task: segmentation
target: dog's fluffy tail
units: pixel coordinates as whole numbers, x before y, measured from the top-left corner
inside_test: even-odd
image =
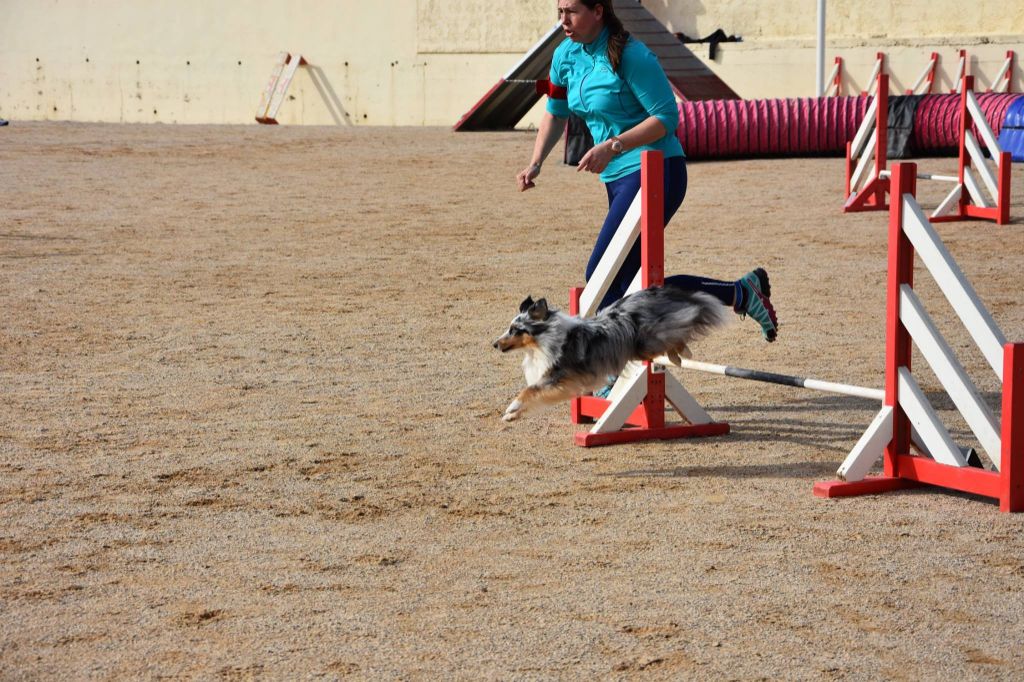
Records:
[[[649,358],[665,355],[674,362],[678,362],[678,356],[690,357],[689,345],[730,321],[729,308],[713,296],[706,293],[666,286],[644,290],[644,323],[638,340],[642,347],[637,350],[642,357]]]

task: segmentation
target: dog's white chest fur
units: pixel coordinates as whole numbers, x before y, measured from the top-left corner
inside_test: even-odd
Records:
[[[528,386],[532,386],[538,383],[541,379],[551,367],[551,362],[547,356],[537,348],[527,348],[522,364],[524,375]]]

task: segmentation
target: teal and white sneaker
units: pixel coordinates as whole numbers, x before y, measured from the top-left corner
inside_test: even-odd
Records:
[[[593,395],[600,398],[607,399],[619,377],[608,374],[606,385],[593,392]]]
[[[758,268],[743,276],[737,283],[738,288],[742,295],[742,301],[738,300],[734,310],[742,317],[748,315],[760,324],[763,337],[769,342],[774,342],[777,336],[778,324],[776,313],[770,301],[770,284],[767,272],[762,268]]]

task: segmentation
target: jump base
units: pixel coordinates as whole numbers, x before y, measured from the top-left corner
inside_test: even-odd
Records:
[[[713,422],[708,424],[668,426],[659,428],[627,427],[617,431],[606,433],[579,432],[575,434],[575,444],[582,447],[589,447],[653,440],[668,440],[682,438],[705,437],[729,434],[730,428],[729,424],[725,422]]]
[[[864,495],[872,495],[904,489],[919,487],[920,483],[906,479],[883,476],[875,476],[856,481],[848,482],[839,480],[825,481],[815,483],[813,490],[815,496],[823,498],[831,498],[850,497]]]

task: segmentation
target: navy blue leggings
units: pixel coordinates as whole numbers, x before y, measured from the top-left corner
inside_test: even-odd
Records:
[[[640,188],[642,171],[638,171],[605,184],[609,203],[609,210],[596,242],[586,270],[586,277],[589,281]],[[684,157],[671,157],[664,161],[665,200],[664,213],[666,225],[682,204],[687,188],[687,171]],[[674,275],[665,279],[666,283],[682,288],[707,292],[722,301],[724,305],[732,306],[735,298],[735,283],[688,275]],[[599,307],[603,308],[623,297],[639,270],[641,263],[641,245],[638,239],[615,277]]]

